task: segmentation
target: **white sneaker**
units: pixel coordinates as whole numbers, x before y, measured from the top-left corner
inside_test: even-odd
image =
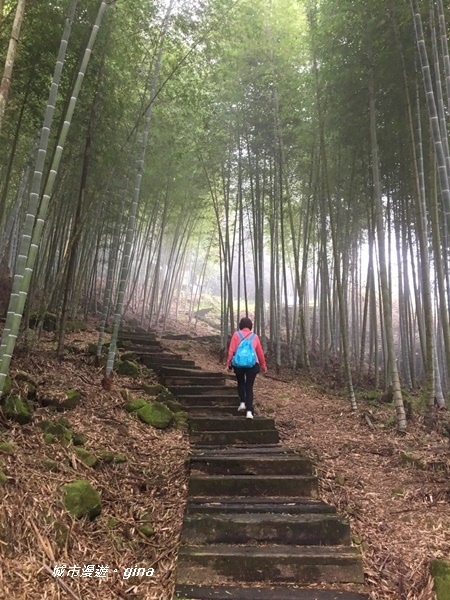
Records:
[[[249,419],[253,419],[253,415],[251,411],[247,411],[246,414],[246,418]]]
[[[244,411],[246,407],[245,404],[246,403],[241,402],[238,408],[238,411]]]

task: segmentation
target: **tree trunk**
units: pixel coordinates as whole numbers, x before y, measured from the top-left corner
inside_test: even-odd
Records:
[[[369,97],[370,125],[370,135],[371,141],[375,215],[378,245],[382,302],[383,308],[388,367],[392,381],[393,397],[397,416],[398,428],[400,432],[406,431],[406,419],[394,346],[391,305],[391,294],[388,282],[388,273],[386,257],[382,199],[379,166],[377,132],[373,68],[370,64],[368,85]]]
[[[4,70],[1,82],[0,83],[0,133],[1,133],[4,116],[10,88],[12,73],[14,65],[20,33],[25,11],[26,0],[18,0],[14,21],[6,57]],[[1,6],[0,14],[2,14],[3,10]]]

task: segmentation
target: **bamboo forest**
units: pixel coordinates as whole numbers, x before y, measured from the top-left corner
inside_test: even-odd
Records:
[[[327,600],[450,600],[450,179],[450,6],[441,0],[0,0],[0,599],[55,599]],[[255,379],[255,418],[230,366],[229,344],[243,317],[249,317],[269,368]],[[346,541],[308,537],[313,521],[332,508],[346,525]],[[264,538],[259,516],[268,501],[279,522],[287,505],[297,507],[282,531]],[[95,497],[95,511],[69,505],[77,491],[69,486],[85,486],[83,499]],[[294,457],[313,465],[311,472],[281,471]],[[223,493],[220,516],[204,499]],[[311,499],[306,517],[296,504]],[[288,448],[275,472],[278,448]],[[321,524],[336,535],[340,525]],[[248,414],[237,418],[239,400]],[[236,481],[253,473],[253,484]]]

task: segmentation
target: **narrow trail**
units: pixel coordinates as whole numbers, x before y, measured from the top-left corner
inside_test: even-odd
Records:
[[[189,491],[178,556],[175,597],[193,600],[224,599],[243,600],[258,598],[264,600],[367,600],[369,596],[361,592],[364,576],[360,551],[352,544],[349,524],[338,515],[335,508],[319,498],[319,480],[312,461],[304,453],[287,448],[279,442],[279,433],[272,418],[260,416],[251,421],[237,415],[238,400],[235,387],[228,386],[223,373],[200,369],[192,360],[162,351],[162,347],[140,334],[123,334],[123,338],[132,342],[134,351],[148,367],[158,370],[161,380],[189,413],[191,453]]]
[[[322,378],[318,384],[300,375],[294,380],[288,371],[281,373],[280,378],[274,378],[269,367],[269,377],[258,376],[255,383],[256,411],[261,415],[274,418],[282,443],[292,450],[300,450],[312,458],[319,474],[319,490],[321,499],[337,507],[338,512],[350,522],[353,541],[361,550],[367,587],[373,600],[430,600],[434,599],[432,579],[429,574],[429,564],[435,558],[447,559],[450,554],[450,494],[448,484],[450,469],[449,441],[439,433],[427,430],[419,413],[415,413],[405,436],[398,436],[392,407],[384,403],[366,399],[362,389],[358,394],[358,413],[352,413],[344,393],[329,388],[335,383],[331,372],[325,386]],[[193,360],[205,370],[218,370],[217,354],[213,343],[193,338],[180,343],[164,340],[164,344],[171,348],[182,347],[186,357]],[[370,415],[374,430],[368,429],[365,414]]]

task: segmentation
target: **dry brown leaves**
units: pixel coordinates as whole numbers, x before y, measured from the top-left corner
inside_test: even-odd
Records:
[[[173,573],[187,490],[187,476],[184,462],[188,452],[187,435],[175,430],[159,431],[145,425],[124,411],[120,390],[129,387],[134,398],[142,395],[137,389],[136,381],[123,377],[115,379],[111,393],[101,387],[101,372],[85,354],[71,354],[61,365],[54,357],[54,345],[49,335],[36,352],[27,357],[19,353],[12,367],[32,374],[39,383],[55,389],[79,389],[82,393],[82,404],[75,409],[64,413],[74,431],[87,437],[85,448],[94,453],[101,449],[125,455],[128,461],[123,464],[104,464],[94,469],[87,467],[77,459],[72,446],[65,448],[60,444],[45,444],[41,430],[34,425],[17,426],[6,423],[0,424],[0,437],[14,443],[16,450],[13,456],[0,455],[0,461],[9,480],[3,488],[0,509],[0,597],[10,600],[34,600],[66,598],[106,600],[116,598],[167,600],[172,597]],[[102,495],[102,514],[93,522],[72,519],[63,508],[61,486],[77,479],[88,479]],[[53,567],[63,565],[72,566],[102,565],[110,567],[106,577],[81,577],[82,569],[77,577],[53,577]],[[155,568],[153,577],[147,576],[124,578],[125,569],[135,567]],[[79,333],[71,336],[82,347],[96,339],[96,333]],[[138,526],[147,521],[153,526],[155,534],[148,538],[138,532]],[[59,472],[48,472],[41,463],[46,457],[59,464]],[[46,409],[38,408],[34,414],[34,421],[56,417]]]
[[[0,511],[0,598],[15,600],[62,599],[107,600],[111,598],[161,600],[172,599],[175,560],[186,498],[187,480],[184,462],[188,452],[188,437],[177,431],[160,432],[145,426],[124,412],[120,389],[128,387],[135,398],[139,395],[135,381],[123,377],[115,380],[110,393],[101,388],[101,373],[85,355],[71,355],[60,365],[54,358],[54,344],[49,340],[28,357],[19,354],[12,368],[25,370],[51,389],[80,389],[84,400],[77,409],[65,412],[75,431],[87,435],[86,449],[94,451],[103,449],[127,455],[127,463],[90,469],[78,461],[72,449],[43,443],[42,432],[33,425],[11,427],[2,437],[15,442],[16,454],[0,458],[9,480],[4,488]],[[449,462],[448,440],[426,432],[420,421],[411,424],[405,437],[399,437],[393,428],[385,426],[390,415],[385,408],[371,408],[372,431],[361,413],[352,414],[344,397],[327,393],[305,380],[289,381],[286,373],[274,378],[269,370],[269,377],[258,376],[255,388],[259,414],[275,417],[284,444],[303,449],[314,458],[321,478],[321,495],[350,520],[354,542],[361,547],[368,590],[374,600],[430,600],[434,597],[427,567],[431,558],[450,556],[450,480],[448,470],[421,470],[401,464],[401,453],[408,450],[426,464],[435,461],[445,465]],[[61,486],[78,478],[88,479],[102,494],[103,512],[94,522],[72,520],[62,506]],[[216,345],[204,342],[171,340],[164,345],[195,360],[201,367],[213,371],[221,370]],[[109,565],[108,578],[52,577],[53,566],[64,564],[68,566]],[[123,578],[124,570],[136,566],[155,567],[155,577]],[[156,534],[148,539],[137,533],[137,527],[149,517]],[[96,339],[96,333],[71,335],[81,347]],[[41,462],[45,457],[57,461],[61,470],[56,473],[46,471]],[[49,418],[49,411],[39,408],[35,418]],[[116,527],[111,527],[110,518],[118,519]]]

